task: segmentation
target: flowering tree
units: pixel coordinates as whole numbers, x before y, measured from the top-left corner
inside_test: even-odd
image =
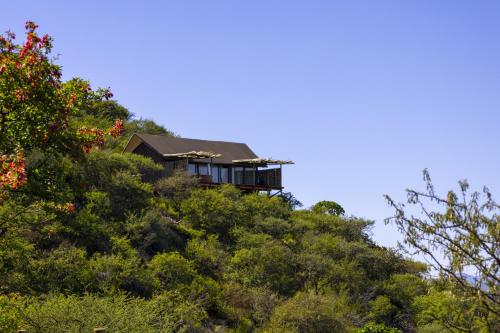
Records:
[[[26,38],[24,43],[16,44],[16,35],[9,31],[4,35],[0,35],[0,192],[21,187],[27,180],[24,162],[24,154],[35,149],[50,152],[76,155],[89,152],[92,147],[102,146],[107,135],[117,137],[122,133],[123,123],[118,119],[111,129],[80,127],[76,120],[89,107],[98,102],[113,97],[108,89],[92,90],[88,82],[80,79],[73,79],[66,82],[61,81],[61,68],[49,57],[52,47],[52,39],[48,35],[38,36],[36,23],[29,21],[25,24]]]

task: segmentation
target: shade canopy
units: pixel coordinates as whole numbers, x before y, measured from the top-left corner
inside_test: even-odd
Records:
[[[260,165],[277,165],[290,164],[294,164],[294,162],[290,160],[280,160],[269,158],[253,158],[251,159],[246,159],[232,160],[233,163],[238,164]]]
[[[189,151],[191,152],[179,153],[163,154],[164,157],[170,157],[185,158],[198,159],[213,158],[217,158],[222,156],[223,155],[214,152],[202,151]]]

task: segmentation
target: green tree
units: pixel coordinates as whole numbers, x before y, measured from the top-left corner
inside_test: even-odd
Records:
[[[499,322],[495,320],[494,316],[477,303],[474,297],[467,297],[461,296],[449,289],[437,288],[433,288],[430,293],[418,297],[414,299],[413,306],[416,312],[415,319],[417,323],[419,331],[426,332],[434,332],[438,331],[443,332],[498,332],[500,328]]]
[[[197,271],[207,276],[216,277],[220,276],[227,265],[229,255],[223,250],[222,245],[218,240],[217,235],[208,235],[207,239],[197,238],[191,239],[186,246],[186,256],[194,262],[196,267]]]
[[[190,285],[196,276],[197,275],[193,263],[177,252],[172,252],[166,253],[159,254],[153,257],[148,266],[156,278],[157,282],[157,288],[168,290],[175,289],[186,285]]]
[[[331,332],[333,333],[348,332],[353,328],[357,315],[348,300],[344,295],[318,295],[313,293],[299,292],[292,298],[275,308],[270,319],[266,332],[296,332],[300,333]]]
[[[427,282],[415,275],[411,274],[395,274],[383,282],[381,288],[383,293],[371,302],[369,315],[370,319],[378,323],[382,323],[392,327],[398,328],[405,332],[416,332],[415,313],[412,303],[416,298],[427,293],[428,289]]]
[[[310,209],[315,213],[322,214],[327,214],[332,215],[341,216],[345,214],[345,211],[342,206],[337,203],[333,201],[321,201],[317,203]]]
[[[291,295],[296,291],[299,285],[298,277],[293,273],[295,272],[296,260],[293,252],[288,247],[266,235],[262,235],[246,233],[239,237],[238,242],[239,249],[235,251],[229,263],[227,271],[227,277],[244,285],[253,287],[260,286],[267,286],[274,291],[286,295]]]
[[[190,196],[192,191],[199,186],[199,179],[190,175],[184,170],[179,169],[175,169],[171,176],[162,178],[155,183],[155,191],[170,201],[175,209],[178,210],[180,209],[181,202],[185,200]]]
[[[142,258],[148,259],[159,253],[167,251],[172,251],[183,248],[186,242],[187,236],[180,232],[178,226],[174,225],[168,216],[164,216],[159,209],[148,207],[150,208],[141,213],[129,215],[125,223],[125,228],[126,234],[134,247],[137,248]]]
[[[241,219],[242,213],[242,208],[239,202],[241,192],[233,186],[229,185],[225,185],[213,190],[208,190],[200,189],[194,190],[189,198],[182,203],[181,208],[181,212],[185,220],[191,224],[195,228],[201,229],[209,233],[214,233],[219,234],[221,238],[227,239],[229,236],[229,232],[233,227],[247,222]]]

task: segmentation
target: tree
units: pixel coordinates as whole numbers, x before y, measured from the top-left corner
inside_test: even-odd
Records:
[[[241,223],[242,211],[240,202],[241,192],[232,185],[224,185],[213,190],[197,189],[192,192],[189,198],[183,201],[180,210],[186,221],[192,226],[199,229],[204,230],[208,233],[218,233],[221,238],[228,238],[230,229],[235,226]]]
[[[299,333],[330,332],[346,332],[351,331],[357,316],[345,295],[317,295],[309,292],[298,292],[295,296],[275,308],[270,319],[270,324],[268,328],[265,332],[295,332]]]
[[[162,178],[158,180],[155,184],[155,191],[170,201],[174,207],[178,210],[180,207],[181,202],[187,199],[195,188],[199,187],[199,179],[190,175],[185,170],[176,168],[171,176]]]
[[[479,305],[474,298],[467,298],[456,295],[452,290],[439,287],[434,287],[427,294],[416,297],[413,302],[413,307],[415,310],[415,320],[418,326],[418,332],[498,332],[500,328],[500,323],[493,318],[489,318],[484,312],[484,308]]]
[[[17,189],[26,183],[27,175],[25,171],[24,156],[36,149],[54,154],[71,154],[75,156],[88,151],[93,147],[103,145],[106,135],[119,136],[123,127],[121,120],[117,120],[114,126],[107,130],[90,127],[80,127],[74,119],[82,116],[85,110],[90,108],[93,104],[112,97],[108,89],[92,90],[88,82],[80,79],[73,79],[66,82],[61,81],[61,68],[49,57],[52,47],[52,38],[47,35],[40,37],[37,32],[38,26],[29,20],[26,25],[26,40],[22,45],[16,44],[16,35],[10,31],[0,37],[0,191]]]
[[[500,215],[500,207],[494,200],[489,190],[485,187],[482,194],[478,192],[469,193],[469,184],[465,181],[459,181],[460,190],[458,194],[450,190],[445,198],[436,194],[428,171],[424,170],[423,174],[426,187],[426,191],[407,190],[407,204],[396,203],[390,197],[386,196],[389,205],[395,209],[395,216],[386,219],[386,223],[394,223],[404,237],[403,250],[415,249],[417,254],[423,254],[428,260],[430,265],[439,272],[441,276],[454,282],[465,295],[473,296],[497,318],[500,317],[500,295],[499,291],[500,281]],[[414,206],[421,211],[421,215],[414,215]]]
[[[291,210],[302,207],[304,205],[290,192],[283,192],[280,196],[284,202],[288,204],[288,205]]]
[[[317,203],[310,209],[315,213],[341,216],[345,214],[345,211],[342,206],[337,203],[338,202],[330,201],[321,201]]]
[[[196,276],[196,272],[193,263],[185,258],[177,252],[171,252],[169,253],[165,253],[159,254],[153,257],[149,264],[149,267],[155,276],[157,280],[156,282],[159,288],[164,288],[169,290],[177,288],[183,285],[190,285]]]

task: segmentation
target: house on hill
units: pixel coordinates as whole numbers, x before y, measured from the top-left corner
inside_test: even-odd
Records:
[[[242,143],[181,138],[162,135],[134,134],[123,151],[150,157],[156,162],[164,166],[164,170],[156,178],[167,177],[173,174],[174,169],[179,168],[186,170],[189,174],[199,177],[202,186],[211,187],[229,183],[234,185],[244,191],[265,191],[269,194],[274,193],[281,193],[283,189],[282,180],[282,165],[294,163],[290,161],[258,157],[246,144]]]

